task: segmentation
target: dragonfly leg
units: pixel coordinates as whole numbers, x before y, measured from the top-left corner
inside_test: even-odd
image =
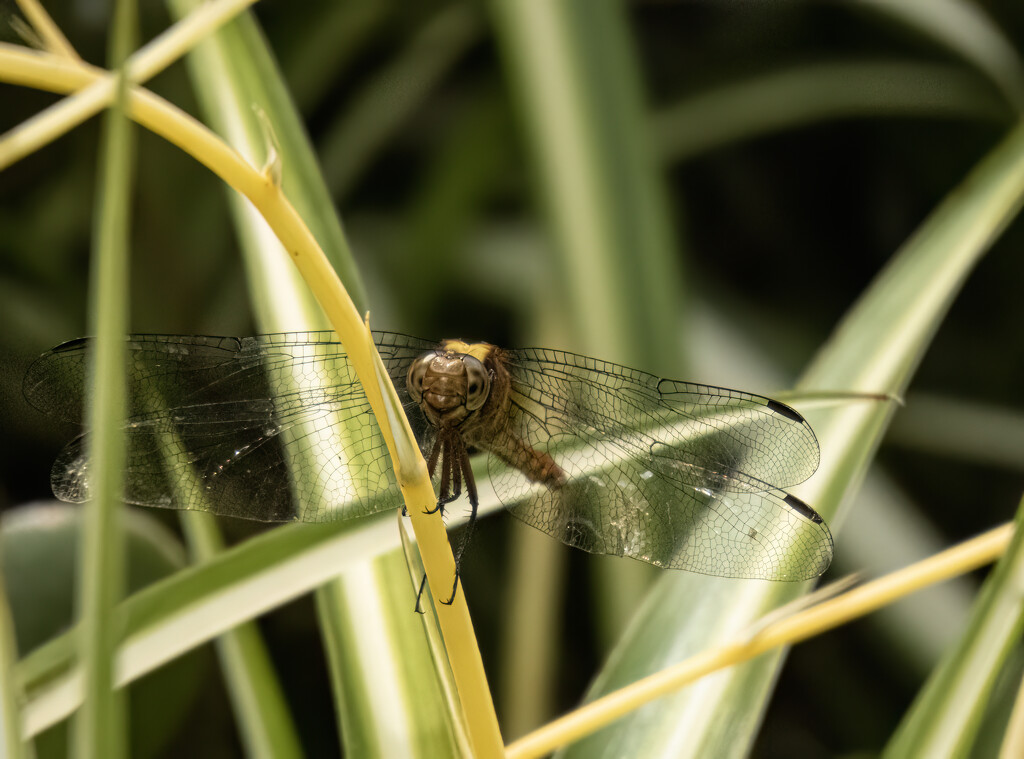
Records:
[[[425,510],[424,513],[428,514],[432,514],[440,511],[443,517],[447,505],[457,500],[461,495],[461,491],[456,491],[444,497],[438,497],[437,504],[433,509]]]
[[[439,435],[434,441],[432,448],[427,461],[428,473],[431,478],[434,476],[442,446],[442,437]]]
[[[454,491],[449,495],[443,498],[439,498],[438,501],[439,506],[443,508],[444,507],[456,500],[461,496],[461,491]],[[429,512],[433,514],[433,511]]]
[[[426,573],[424,573],[421,580],[416,598],[416,604],[414,610],[415,613],[424,614],[425,612],[422,606],[422,598],[427,579]]]
[[[452,500],[451,496],[452,492],[451,483],[451,471],[450,440],[448,436],[439,434],[439,439],[438,444],[435,444],[435,453],[440,445],[441,478],[438,499],[435,508],[423,512],[427,514],[432,514],[440,511],[443,517],[444,506]],[[434,451],[430,457],[434,459]]]
[[[463,469],[461,465],[457,465],[453,460],[452,467],[452,475],[453,485],[452,490],[453,494],[461,494],[462,490],[462,473]],[[464,454],[465,450],[464,445],[459,445],[458,447]]]
[[[443,437],[438,435],[434,442],[427,460],[428,473],[431,478],[433,478],[443,446]],[[433,514],[444,505],[439,503],[437,507],[431,510],[424,510],[424,514]],[[406,516],[406,510],[403,505],[403,516]],[[420,592],[422,593],[422,583]]]
[[[416,604],[414,611],[421,614],[425,613],[422,607],[422,596],[426,586],[427,578],[426,574],[424,573],[418,590]],[[460,574],[457,567],[455,575],[451,596],[446,600],[440,602],[445,605],[451,605],[457,592]]]
[[[443,516],[445,507],[452,502],[456,500],[461,496],[461,492],[457,491],[443,498],[438,498],[436,507],[432,509],[424,510],[424,514],[433,514],[440,510]]]
[[[455,573],[454,581],[453,583],[452,592],[449,598],[445,600],[440,601],[440,603],[450,606],[453,602],[458,590],[460,573],[457,566]]]
[[[441,480],[436,508],[424,512],[430,514],[440,510],[443,516],[445,506],[460,497],[464,483],[470,499],[471,511],[466,533],[462,537],[458,547],[454,554],[455,564],[455,574],[451,596],[440,602],[448,606],[452,603],[458,590],[461,560],[472,533],[477,513],[478,501],[475,483],[470,466],[468,452],[457,433],[445,434],[441,431],[429,457],[428,466],[433,473],[439,458],[441,466]],[[426,579],[425,575],[417,595],[417,610],[421,609],[421,601]]]
[[[462,558],[472,536],[478,512],[478,495],[471,467],[468,453],[464,446],[459,446],[459,461],[455,465],[456,481],[464,479],[471,509],[467,524],[466,530],[459,541],[459,545],[454,554],[455,564],[455,576],[451,596],[445,601],[441,601],[442,604],[449,605],[453,602],[458,589]]]
[[[423,513],[430,514],[440,511],[443,517],[445,506],[459,498],[462,492],[462,480],[461,471],[457,465],[456,458],[452,451],[465,449],[457,438],[452,439],[446,438],[443,447],[443,452],[441,456],[441,480],[438,499],[435,508],[427,510]]]

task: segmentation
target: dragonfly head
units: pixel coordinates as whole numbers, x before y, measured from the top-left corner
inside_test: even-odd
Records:
[[[413,400],[418,403],[430,422],[437,427],[449,427],[459,425],[484,406],[490,393],[491,383],[491,373],[480,359],[473,355],[450,349],[439,349],[423,354],[411,364],[407,377],[407,389]]]

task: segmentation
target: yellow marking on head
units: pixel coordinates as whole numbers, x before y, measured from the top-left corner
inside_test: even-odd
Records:
[[[443,340],[441,344],[443,349],[452,351],[461,354],[470,355],[483,363],[491,351],[495,347],[487,343],[478,343],[470,344],[458,339]]]

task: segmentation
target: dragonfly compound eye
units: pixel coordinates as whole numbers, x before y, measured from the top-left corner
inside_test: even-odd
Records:
[[[427,370],[430,366],[436,356],[435,352],[430,352],[422,355],[415,360],[410,367],[407,377],[407,390],[414,401],[418,403],[422,400],[422,391],[423,381]]]
[[[467,387],[465,408],[471,412],[482,407],[486,401],[489,394],[491,381],[490,373],[483,364],[473,356],[465,355],[463,361],[466,372]]]

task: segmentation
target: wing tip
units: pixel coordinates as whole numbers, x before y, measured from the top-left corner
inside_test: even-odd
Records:
[[[782,500],[792,511],[818,528],[815,550],[808,555],[816,555],[817,561],[809,565],[805,572],[797,572],[793,579],[800,580],[809,580],[814,579],[824,574],[831,565],[834,553],[834,543],[831,532],[821,515],[805,502],[792,494],[786,493]]]

